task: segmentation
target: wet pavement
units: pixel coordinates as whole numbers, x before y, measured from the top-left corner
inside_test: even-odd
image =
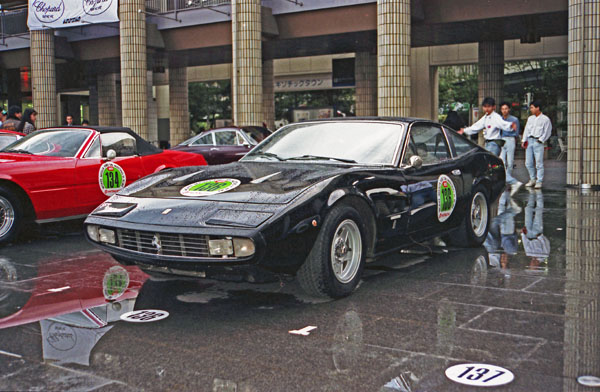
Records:
[[[600,193],[583,194],[557,186],[539,192],[522,190],[512,199],[505,193],[484,248],[476,249],[448,249],[424,244],[369,265],[357,291],[347,299],[319,302],[305,296],[293,279],[270,284],[225,283],[208,280],[150,277],[136,267],[121,267],[110,257],[85,242],[77,224],[47,230],[0,250],[0,319],[0,390],[121,391],[138,390],[253,391],[471,391],[475,388],[453,383],[443,374],[449,366],[469,362],[493,364],[509,369],[516,376],[511,384],[486,390],[523,391],[594,391],[577,384],[577,376],[600,374]],[[171,315],[163,320],[146,324],[120,321],[118,316],[134,308],[167,310]],[[291,335],[288,331],[317,325],[308,336]]]

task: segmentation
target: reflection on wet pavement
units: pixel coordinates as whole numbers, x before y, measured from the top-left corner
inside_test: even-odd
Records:
[[[600,374],[600,194],[571,190],[521,192],[515,199],[504,193],[486,241],[482,249],[434,249],[433,255],[423,247],[389,257],[369,266],[358,290],[351,297],[336,301],[313,301],[291,280],[259,285],[149,276],[136,267],[124,267],[86,243],[79,232],[57,237],[44,235],[0,250],[0,390],[98,390],[299,391],[469,391],[469,387],[450,382],[443,373],[447,367],[464,362],[487,363],[504,367],[516,374],[513,383],[496,389],[515,391],[589,391],[576,383],[577,376]],[[136,324],[120,321],[120,315],[132,309],[165,309],[171,316],[155,323]],[[307,336],[292,335],[287,332],[311,325],[319,327]]]

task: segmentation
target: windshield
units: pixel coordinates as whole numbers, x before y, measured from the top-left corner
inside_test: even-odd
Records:
[[[1,134],[0,132],[0,149],[1,149],[9,145],[15,141],[18,137],[17,135],[7,134]]]
[[[242,161],[269,160],[333,160],[352,163],[375,164],[393,164],[395,153],[403,132],[404,127],[400,124],[358,121],[341,121],[339,122],[324,122],[293,124],[282,128],[271,137],[244,157]]]
[[[80,149],[82,145],[92,131],[80,129],[74,130],[55,130],[39,131],[31,134],[5,147],[1,152],[10,152],[17,153],[41,155],[59,157],[74,157]]]

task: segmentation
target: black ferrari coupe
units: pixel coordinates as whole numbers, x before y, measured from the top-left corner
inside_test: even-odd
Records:
[[[248,281],[261,281],[278,274],[296,274],[302,286],[309,294],[337,298],[349,295],[358,284],[365,264],[379,256],[440,235],[455,246],[480,246],[486,237],[494,203],[505,188],[505,169],[499,158],[444,126],[426,120],[403,118],[345,118],[298,123],[285,126],[265,140],[238,162],[225,165],[177,168],[150,175],[125,188],[97,208],[86,220],[86,236],[95,244],[123,263],[134,263],[149,271],[215,278],[235,276]]]

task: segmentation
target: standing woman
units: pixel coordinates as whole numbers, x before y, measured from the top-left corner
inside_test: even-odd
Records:
[[[29,108],[25,110],[22,116],[21,121],[17,126],[16,131],[26,134],[33,133],[36,129],[35,124],[37,113],[33,108]]]

